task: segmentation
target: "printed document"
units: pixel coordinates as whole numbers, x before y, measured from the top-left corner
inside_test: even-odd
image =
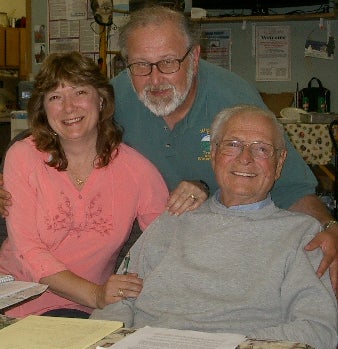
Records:
[[[105,349],[158,349],[169,348],[192,349],[234,349],[247,338],[244,335],[228,333],[211,333],[195,331],[185,330],[167,329],[150,327],[146,326],[129,335],[120,341]],[[104,349],[98,346],[97,349]]]

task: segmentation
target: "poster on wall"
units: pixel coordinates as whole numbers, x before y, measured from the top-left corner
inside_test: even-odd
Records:
[[[79,50],[80,20],[86,20],[88,12],[87,9],[87,0],[72,0],[68,2],[60,0],[49,0],[49,52],[55,52],[61,50]],[[76,10],[76,6],[78,6],[78,10]]]
[[[46,56],[46,29],[44,24],[39,24],[41,25],[35,25],[34,28],[34,51],[35,63],[39,64],[43,62],[43,61]]]
[[[310,57],[333,60],[334,56],[333,57],[334,49],[333,37],[329,37],[329,39],[327,43],[322,41],[316,40],[307,39],[305,45],[305,54],[304,52],[305,57]]]
[[[229,70],[231,70],[231,29],[227,29],[222,26],[223,25],[211,24],[202,25],[200,42],[201,46],[201,57],[206,60]]]
[[[115,75],[116,57],[119,50],[118,43],[118,39],[119,27],[123,25],[129,18],[127,14],[129,0],[114,0],[114,9],[121,12],[112,12],[112,5],[105,5],[105,2],[98,2],[87,0],[48,0],[48,33],[47,38],[49,53],[63,51],[79,51],[90,57],[95,61],[99,63],[101,59],[99,54],[100,50],[100,38],[102,33],[106,32],[106,51],[113,52],[106,55],[107,74],[110,78]],[[46,53],[46,45],[39,42],[36,45],[36,63],[41,63]],[[94,3],[103,7],[100,11],[96,8],[95,17],[93,11],[92,4]],[[106,15],[109,15],[107,21],[103,15],[103,9]],[[100,22],[105,22],[104,30]],[[100,16],[100,20],[96,21],[98,16]]]
[[[290,81],[291,79],[290,30],[290,26],[256,26],[255,31],[256,76],[256,81]]]

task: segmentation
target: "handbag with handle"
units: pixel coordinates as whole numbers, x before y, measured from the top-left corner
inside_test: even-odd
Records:
[[[308,86],[300,91],[300,97],[303,109],[309,112],[317,112],[321,113],[330,112],[330,92],[327,88],[323,87],[322,82],[318,78],[314,77],[308,82]],[[312,81],[316,81],[318,86],[312,86]]]

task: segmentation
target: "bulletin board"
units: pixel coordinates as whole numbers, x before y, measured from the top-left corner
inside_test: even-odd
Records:
[[[124,7],[126,10],[117,9],[113,16],[113,23],[109,26],[104,26],[97,23],[94,18],[90,4],[90,0],[48,0],[47,27],[43,24],[35,24],[33,29],[34,33],[34,41],[33,45],[35,64],[40,64],[47,54],[54,52],[69,51],[78,51],[92,58],[92,59],[103,67],[102,60],[104,63],[105,73],[110,77],[114,76],[120,68],[118,60],[120,59],[118,48],[118,28],[128,20],[128,0],[123,0],[117,1],[117,6]]]

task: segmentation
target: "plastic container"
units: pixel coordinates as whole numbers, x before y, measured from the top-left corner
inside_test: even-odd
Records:
[[[9,25],[9,23],[7,13],[3,12],[0,12],[0,26],[4,27],[8,27]]]
[[[18,110],[16,111],[12,111],[10,115],[11,115],[11,139],[12,139],[18,134],[27,129],[28,129],[27,111],[23,110]]]
[[[18,84],[18,98],[19,108],[23,110],[27,109],[27,104],[32,94],[32,92],[34,85],[34,81],[20,81]]]

